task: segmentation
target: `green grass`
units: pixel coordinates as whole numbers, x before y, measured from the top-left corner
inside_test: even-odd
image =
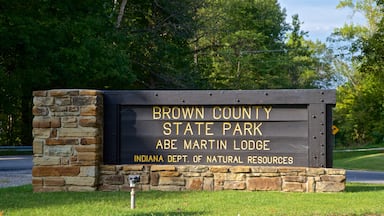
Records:
[[[383,150],[379,151],[375,150],[373,151],[365,151],[359,152],[361,151],[347,152],[334,152],[334,156],[333,158],[334,162],[333,167],[338,168],[348,169],[355,170],[363,170],[380,171],[384,171],[384,152]]]
[[[384,147],[384,143],[370,143],[366,144],[356,145],[352,145],[344,146],[339,144],[335,146],[336,151],[337,150],[350,149],[365,149],[378,148],[382,148]]]
[[[18,187],[0,189],[0,211],[5,215],[72,215],[158,215],[162,216],[169,215],[284,215],[384,215],[383,199],[384,195],[384,185],[354,184],[347,184],[346,192],[336,193],[295,193],[271,192],[225,191],[210,192],[206,191],[194,192],[164,192],[156,191],[136,192],[136,209],[130,209],[130,192],[66,192],[44,193],[33,193],[30,185]]]
[[[384,195],[384,185],[376,184],[367,184],[347,183],[346,192],[338,193],[297,193],[230,191],[202,192],[164,192],[156,191],[136,192],[136,209],[130,209],[130,192],[95,192],[83,193],[77,192],[33,193],[30,185],[26,186],[7,188],[0,188],[0,215],[59,215],[93,215],[158,215],[162,216],[169,215],[289,215],[384,215],[383,199]],[[334,152],[334,167],[346,169],[379,170],[384,171],[384,151],[367,151],[363,152]]]
[[[344,150],[348,149],[346,150],[355,149],[365,149],[380,148],[384,148],[384,143],[367,143],[369,144],[355,145],[350,145],[346,146],[342,145],[339,144],[335,146],[335,149],[338,150]]]

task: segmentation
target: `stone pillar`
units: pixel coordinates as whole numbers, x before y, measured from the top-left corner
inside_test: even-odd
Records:
[[[95,90],[77,90],[59,90],[37,91],[33,92],[33,135],[34,139],[33,144],[33,150],[34,156],[33,160],[34,166],[32,172],[32,181],[34,192],[54,191],[92,191],[97,190],[99,171],[99,164],[102,160],[103,107],[102,92]]]

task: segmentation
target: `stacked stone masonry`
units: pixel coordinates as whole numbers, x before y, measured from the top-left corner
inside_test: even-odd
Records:
[[[94,90],[50,90],[48,91],[37,91],[33,92],[33,130],[34,142],[33,140],[34,164],[32,172],[33,179],[32,180],[34,191],[92,191],[97,190],[99,172],[98,168],[102,158],[103,109],[102,92]]]
[[[182,191],[185,190],[204,190],[208,191],[227,190],[269,191],[300,192],[339,192],[345,190],[345,170],[340,169],[318,168],[294,167],[266,167],[232,166],[194,166],[190,165],[186,166],[158,165],[101,165],[100,170],[99,191],[126,191],[130,190],[128,179],[128,175],[137,174],[141,176],[141,180],[137,187],[140,190]]]
[[[139,173],[141,180],[136,189],[144,190],[180,191],[185,190],[205,190],[209,191],[226,190],[269,191],[302,192],[337,192],[345,190],[345,170],[324,168],[288,167],[202,166],[182,165],[178,166],[162,165],[104,165],[102,157],[103,147],[103,96],[101,91],[93,90],[49,90],[33,92],[33,137],[34,166],[32,172],[32,184],[35,192],[63,191],[126,191],[130,190],[128,179],[128,175]]]

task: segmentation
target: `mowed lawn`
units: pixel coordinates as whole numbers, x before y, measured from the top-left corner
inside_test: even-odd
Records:
[[[296,193],[252,191],[217,191],[213,192],[203,191],[164,192],[154,191],[136,192],[136,209],[130,209],[130,192],[65,192],[43,193],[33,193],[31,185],[7,188],[0,188],[0,216],[15,215],[73,215],[158,215],[162,216],[169,215],[276,215],[384,215],[384,184],[367,184],[347,183],[346,192],[334,193]],[[334,167],[348,169],[377,170],[383,171],[384,158],[383,151],[370,151],[368,152],[338,152],[334,154]]]
[[[0,189],[0,215],[52,215],[56,216],[63,215],[88,215],[92,216],[99,215],[158,215],[162,216],[169,215],[239,215],[384,215],[384,185],[352,184],[347,184],[346,191],[338,193],[298,193],[247,191],[217,191],[213,192],[203,191],[164,192],[156,191],[136,192],[136,209],[130,209],[130,192],[67,192],[33,193],[31,185],[18,187]]]
[[[334,162],[333,164],[335,168],[339,168],[355,170],[363,170],[380,171],[384,171],[384,150],[373,150],[371,151],[358,151],[338,152],[334,152]]]

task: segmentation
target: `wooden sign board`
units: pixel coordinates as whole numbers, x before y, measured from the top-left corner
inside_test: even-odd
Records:
[[[104,91],[104,164],[154,164],[193,165],[235,165],[258,166],[287,166],[332,167],[332,107],[335,103],[335,90],[257,90],[253,91]]]

